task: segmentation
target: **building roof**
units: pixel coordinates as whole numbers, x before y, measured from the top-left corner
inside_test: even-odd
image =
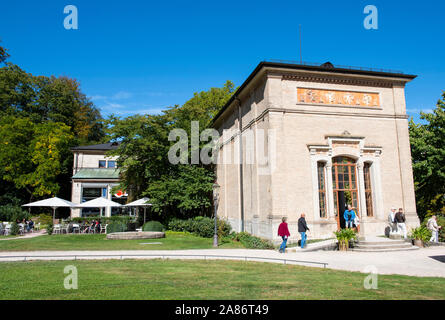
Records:
[[[335,74],[351,74],[369,76],[374,76],[392,78],[400,78],[409,81],[417,77],[416,75],[405,74],[397,71],[358,67],[345,67],[347,66],[335,67],[330,61],[323,64],[301,64],[282,62],[261,61],[249,76],[212,120],[213,125],[217,120],[239,95],[242,91],[259,72],[264,68],[268,67],[276,69],[289,69],[310,71],[323,72],[327,72]]]
[[[92,151],[96,150],[105,151],[117,149],[120,144],[120,142],[110,142],[108,143],[103,144],[99,144],[84,146],[79,146],[71,148],[72,151]]]
[[[73,179],[117,179],[121,178],[119,176],[120,172],[119,168],[83,168],[78,171],[72,178]]]

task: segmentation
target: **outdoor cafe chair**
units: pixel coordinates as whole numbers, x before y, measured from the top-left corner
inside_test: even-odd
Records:
[[[106,233],[106,231],[108,224],[104,225],[101,225],[100,233]]]
[[[73,233],[76,233],[77,230],[77,233],[80,233],[80,225],[78,224],[73,224],[72,228],[73,226]]]
[[[60,224],[56,224],[55,226],[54,224],[53,233],[56,234],[61,234],[61,228]]]
[[[69,224],[62,226],[62,229],[61,230],[63,235],[64,231],[67,235],[69,232]]]

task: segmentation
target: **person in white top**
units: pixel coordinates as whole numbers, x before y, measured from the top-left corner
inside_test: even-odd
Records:
[[[437,219],[435,215],[434,215],[428,220],[427,224],[427,228],[432,232],[432,235],[429,241],[432,242],[438,242],[438,237],[439,229],[442,227],[437,225]]]

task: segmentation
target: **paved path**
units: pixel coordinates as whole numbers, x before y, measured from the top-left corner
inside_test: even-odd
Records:
[[[379,274],[397,274],[415,276],[423,276],[445,277],[445,247],[433,247],[410,251],[388,252],[350,252],[328,251],[302,252],[280,254],[276,251],[266,250],[238,249],[214,249],[192,250],[133,250],[111,251],[40,251],[18,252],[0,252],[0,261],[23,261],[24,257],[41,260],[73,260],[75,255],[83,255],[79,259],[107,259],[106,255],[116,255],[113,259],[120,259],[120,255],[135,255],[130,258],[137,258],[138,255],[155,255],[145,259],[162,257],[162,255],[179,255],[170,258],[183,259],[204,259],[204,257],[188,257],[180,255],[207,255],[207,259],[212,255],[226,256],[226,260],[236,257],[243,261],[245,256],[253,258],[247,260],[267,261],[260,258],[277,258],[293,260],[298,260],[328,263],[328,268],[342,270],[364,272],[366,267],[375,266]],[[301,262],[296,264],[316,267],[316,265]],[[284,263],[283,261],[269,260],[268,262]]]
[[[4,241],[20,239],[24,239],[37,237],[42,235],[46,234],[46,230],[41,230],[30,233],[27,233],[23,236],[12,237],[1,239],[0,240],[0,241]]]

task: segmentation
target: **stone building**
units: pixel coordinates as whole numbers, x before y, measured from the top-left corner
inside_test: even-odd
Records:
[[[126,204],[127,195],[122,192],[113,193],[111,189],[119,184],[119,170],[117,167],[117,157],[111,157],[106,155],[107,152],[118,147],[118,143],[97,144],[99,145],[79,146],[71,149],[74,155],[72,185],[72,196],[71,201],[76,204],[82,203],[99,197],[103,197],[122,204]],[[71,217],[78,217],[97,216],[100,212],[100,208],[84,208],[82,209],[72,209]],[[107,208],[104,212],[105,216],[110,216],[119,212],[122,208]]]
[[[236,231],[245,231],[264,238],[278,240],[277,230],[282,218],[287,216],[292,239],[300,239],[297,230],[297,221],[301,213],[305,212],[312,239],[334,237],[333,232],[344,226],[343,212],[347,204],[351,204],[360,217],[360,232],[362,236],[383,235],[387,226],[388,214],[392,206],[403,208],[407,218],[407,229],[420,225],[416,210],[404,89],[405,85],[417,76],[396,72],[334,67],[330,62],[316,66],[269,62],[261,62],[214,119],[213,125],[220,133],[217,178],[219,186],[218,216],[228,220]]]

